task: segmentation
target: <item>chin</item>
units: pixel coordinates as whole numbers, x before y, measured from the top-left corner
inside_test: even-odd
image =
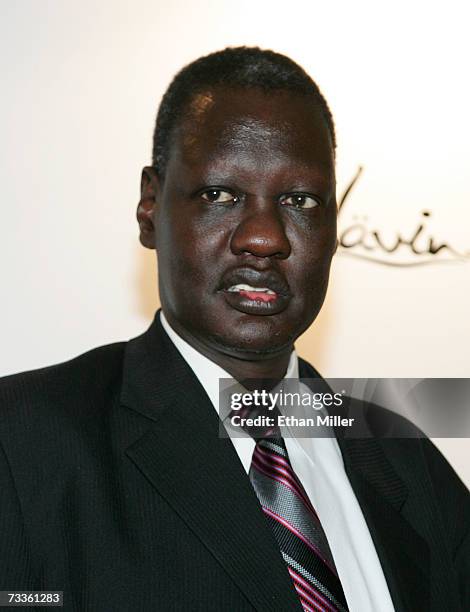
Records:
[[[293,348],[293,343],[303,330],[299,330],[297,326],[290,329],[275,329],[278,327],[269,323],[264,316],[262,321],[258,321],[255,323],[247,321],[235,327],[229,331],[226,329],[212,335],[212,342],[219,347],[221,351],[229,355],[242,359],[260,359],[267,356],[275,356]]]

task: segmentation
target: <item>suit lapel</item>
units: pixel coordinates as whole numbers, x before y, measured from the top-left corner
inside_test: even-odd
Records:
[[[405,517],[409,492],[406,486],[388,459],[384,449],[387,443],[393,453],[394,440],[382,440],[374,436],[371,430],[363,431],[365,437],[357,438],[347,438],[344,430],[336,430],[337,438],[342,454],[346,472],[364,515],[385,575],[395,609],[401,612],[412,612],[429,609],[429,547]],[[300,378],[317,378],[319,374],[305,362],[300,359]]]
[[[150,484],[173,508],[224,568],[254,607],[259,610],[287,609],[302,610],[274,538],[265,520],[254,492],[230,440],[226,438],[219,438],[219,419],[204,390],[162,329],[159,321],[155,321],[147,333],[128,344],[125,360],[123,389],[120,402],[149,419],[149,427],[145,434],[128,448],[126,454],[144,474]]]

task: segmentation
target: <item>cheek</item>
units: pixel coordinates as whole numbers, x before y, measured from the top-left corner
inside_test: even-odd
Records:
[[[297,306],[298,310],[306,313],[317,312],[323,303],[328,285],[329,273],[329,265],[324,265],[313,270],[302,278],[301,284],[299,286],[299,291],[296,295]]]
[[[285,260],[285,273],[289,280],[294,297],[292,304],[297,315],[301,318],[317,314],[324,300],[328,284],[331,262],[334,253],[336,241],[336,233],[335,228],[328,227],[324,232],[312,232],[294,243],[291,261]]]
[[[160,274],[166,276],[166,282],[189,293],[196,294],[202,291],[206,292],[220,277],[220,265],[222,261],[222,257],[228,241],[228,233],[225,228],[215,227],[199,217],[187,213],[175,214],[173,211],[169,214],[161,216],[157,234],[157,251],[161,269]]]
[[[330,225],[323,228],[314,228],[310,230],[298,232],[291,237],[292,250],[290,260],[286,260],[286,265],[291,265],[295,277],[299,283],[304,284],[308,287],[323,281],[328,277],[331,261],[335,251],[336,241],[336,225]]]

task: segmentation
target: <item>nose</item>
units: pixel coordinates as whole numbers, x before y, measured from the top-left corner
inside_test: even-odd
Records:
[[[231,250],[236,255],[248,254],[260,258],[275,257],[281,259],[289,257],[292,248],[286,233],[284,221],[278,203],[266,200],[259,200],[251,203],[248,197],[243,208],[242,216],[231,238]]]

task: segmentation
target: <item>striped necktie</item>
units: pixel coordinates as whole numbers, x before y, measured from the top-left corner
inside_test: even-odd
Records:
[[[280,437],[270,439],[264,438],[257,441],[252,460],[249,476],[266,518],[274,533],[303,608],[307,612],[347,612],[347,605],[343,591],[326,538],[318,517],[306,493],[291,467],[284,440]]]

